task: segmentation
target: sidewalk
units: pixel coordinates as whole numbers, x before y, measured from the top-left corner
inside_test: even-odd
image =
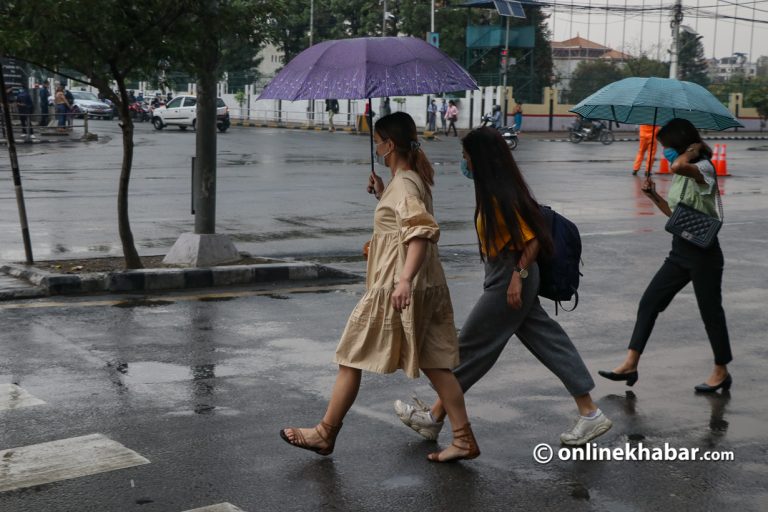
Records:
[[[27,140],[25,133],[21,131],[20,127],[14,125],[14,140],[17,145],[62,142],[83,142],[91,140],[98,136],[92,132],[88,132],[89,138],[85,138],[82,126],[77,126],[65,133],[58,132],[55,127],[50,126],[44,127],[35,126],[31,140]],[[7,145],[7,140],[4,132],[0,132],[0,145]]]
[[[2,274],[0,274],[0,301],[7,300],[34,298],[45,296],[45,292],[40,288],[24,280]]]

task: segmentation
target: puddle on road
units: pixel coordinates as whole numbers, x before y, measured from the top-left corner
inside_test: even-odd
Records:
[[[166,363],[156,362],[132,362],[124,364],[124,371],[121,371],[125,376],[126,385],[167,383],[191,380],[192,376],[192,370],[190,367]]]
[[[337,292],[339,290],[331,289],[313,289],[309,290],[296,290],[289,292],[292,294],[325,294]]]
[[[208,296],[206,297],[201,297],[197,299],[200,302],[226,302],[231,301],[236,299],[236,297],[230,296]]]
[[[131,299],[113,304],[113,307],[122,308],[150,307],[158,307],[171,305],[175,303],[174,301],[164,300],[136,299]]]

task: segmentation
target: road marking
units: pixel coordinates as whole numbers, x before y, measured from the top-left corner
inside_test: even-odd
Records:
[[[15,448],[0,451],[0,492],[36,486],[146,464],[150,461],[122,445],[100,434],[92,434],[84,436]]]
[[[0,411],[7,410],[11,410],[38,405],[42,405],[47,403],[35,397],[22,388],[14,384],[0,384]]]
[[[309,293],[333,290],[345,290],[352,286],[358,285],[360,283],[349,283],[341,285],[332,285],[305,287],[283,288],[226,292],[215,292],[203,294],[183,295],[147,295],[125,296],[119,299],[89,300],[82,301],[74,300],[63,300],[59,301],[41,300],[32,302],[0,304],[0,310],[21,309],[36,309],[56,307],[101,307],[128,304],[134,301],[150,302],[154,300],[158,300],[179,302],[237,298],[255,296],[265,296],[277,294]]]
[[[200,508],[198,508],[186,511],[184,512],[245,512],[240,508],[235,506],[227,502],[217,504]]]

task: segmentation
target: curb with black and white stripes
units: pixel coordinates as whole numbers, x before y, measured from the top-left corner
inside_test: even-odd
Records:
[[[113,292],[124,292],[177,290],[212,287],[221,287],[259,283],[274,283],[286,281],[306,281],[322,279],[359,280],[359,276],[327,266],[301,262],[282,262],[278,263],[224,266],[205,268],[167,268],[145,269],[79,274],[57,274],[21,264],[8,263],[0,265],[0,273],[26,280],[36,286],[31,289],[9,290],[0,296],[0,300],[11,300],[44,296]]]

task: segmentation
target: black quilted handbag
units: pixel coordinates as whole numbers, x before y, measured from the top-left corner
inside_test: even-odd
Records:
[[[717,176],[715,171],[715,187],[719,218],[713,217],[681,202],[677,206],[666,224],[665,229],[669,232],[682,238],[700,248],[706,249],[712,245],[722,225],[723,215],[723,209],[717,180]],[[686,179],[680,197],[681,201],[685,192],[689,179]]]

